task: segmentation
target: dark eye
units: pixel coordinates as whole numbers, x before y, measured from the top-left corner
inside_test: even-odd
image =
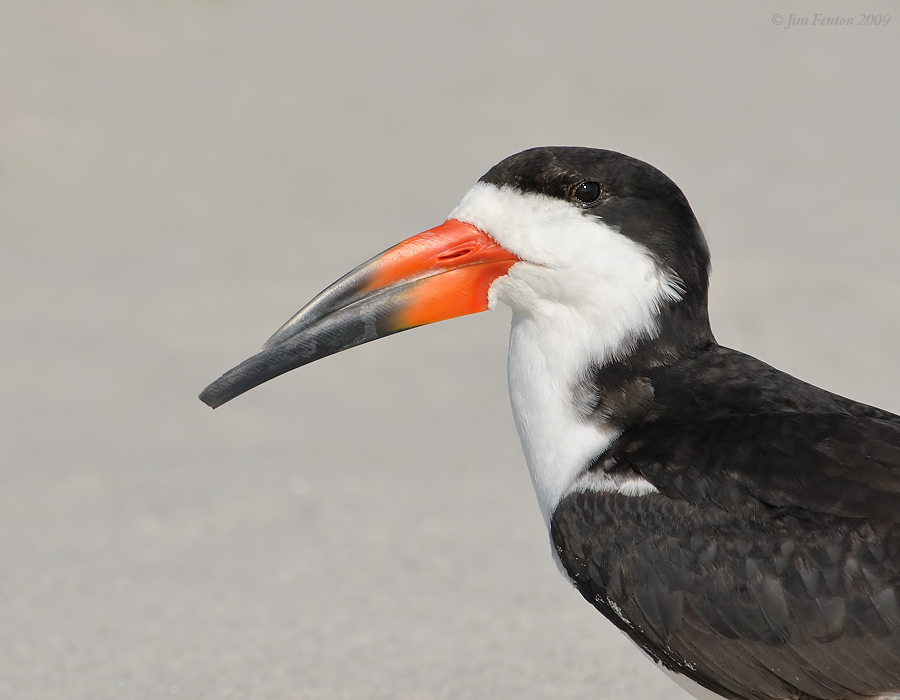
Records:
[[[601,188],[599,184],[595,182],[588,181],[580,184],[575,188],[574,193],[575,198],[584,204],[593,204],[600,196],[601,192]]]

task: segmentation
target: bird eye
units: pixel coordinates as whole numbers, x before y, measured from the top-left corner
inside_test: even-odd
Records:
[[[592,204],[600,197],[601,191],[600,185],[596,182],[588,181],[580,184],[575,188],[574,193],[575,198],[584,204]]]

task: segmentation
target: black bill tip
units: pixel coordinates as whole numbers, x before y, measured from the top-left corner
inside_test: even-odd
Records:
[[[294,368],[293,362],[285,362],[285,357],[279,357],[280,353],[269,351],[263,351],[238,365],[225,373],[219,378],[206,387],[199,395],[199,399],[204,403],[214,409],[224,404],[251,389]]]
[[[204,389],[199,396],[200,400],[212,408],[216,408],[257,386],[296,368],[325,357],[405,329],[392,322],[398,308],[404,301],[391,290],[383,291],[326,315],[309,327],[295,330],[295,335],[285,338],[234,367]]]

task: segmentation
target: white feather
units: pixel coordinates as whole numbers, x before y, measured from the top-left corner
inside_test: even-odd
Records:
[[[601,365],[626,355],[637,340],[657,335],[657,320],[661,304],[680,298],[681,280],[661,269],[651,252],[573,204],[543,195],[523,193],[513,188],[478,182],[449,216],[475,225],[522,260],[488,290],[490,307],[501,301],[513,308],[508,370],[509,388],[514,417],[540,506],[548,527],[555,505],[572,490],[584,468],[619,436],[615,430],[579,413],[575,397],[577,384],[591,364]],[[642,484],[605,481],[595,476],[590,488],[638,494],[648,492]]]
[[[595,492],[616,492],[626,496],[635,497],[659,492],[657,488],[641,477],[615,477],[595,471],[583,472],[572,484],[566,493],[591,491]]]

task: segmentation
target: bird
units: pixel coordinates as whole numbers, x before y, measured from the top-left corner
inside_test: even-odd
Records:
[[[309,302],[266,342],[262,351],[227,372],[201,392],[200,399],[213,408],[278,375],[318,359],[409,328],[506,305],[512,308],[507,381],[513,416],[557,564],[582,596],[674,679],[699,697],[738,700],[851,700],[900,698],[900,416],[827,392],[714,340],[708,313],[710,255],[705,236],[685,195],[671,179],[650,164],[614,151],[569,146],[532,148],[503,159],[471,187],[443,224],[408,239],[352,270]]]

